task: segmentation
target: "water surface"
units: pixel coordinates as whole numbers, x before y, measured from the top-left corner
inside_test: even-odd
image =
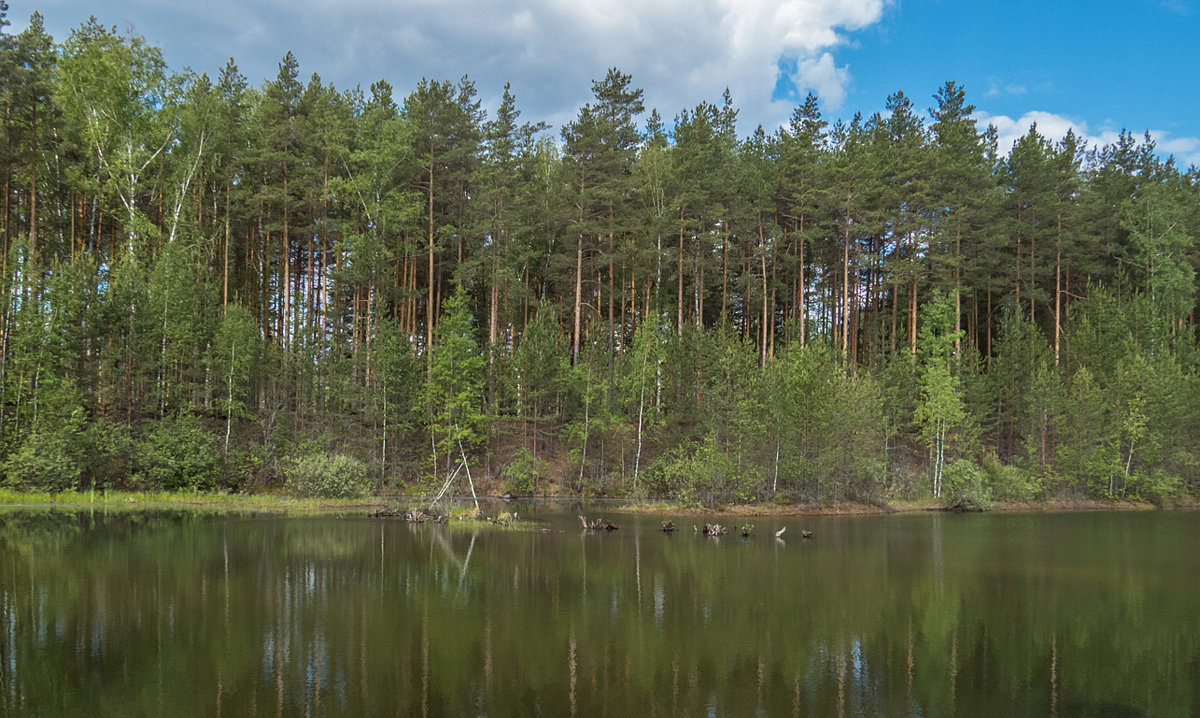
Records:
[[[356,516],[309,518],[155,512],[0,511],[0,713],[19,715],[475,715],[684,716],[1200,715],[1200,517],[1189,512],[754,519],[755,534],[708,539],[692,531],[693,519],[675,519],[679,532],[663,534],[659,517],[615,515],[620,531],[584,534],[571,508],[524,503],[517,510],[550,532],[419,525]]]

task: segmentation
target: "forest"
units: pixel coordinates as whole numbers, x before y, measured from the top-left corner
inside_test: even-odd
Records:
[[[507,490],[519,494],[667,497],[686,503],[883,501],[928,496],[952,502],[1027,501],[1056,497],[1129,498],[1168,504],[1200,487],[1200,353],[1196,333],[1200,172],[1161,155],[1150,138],[1125,131],[1110,146],[1041,136],[1035,126],[1010,147],[999,147],[995,130],[977,125],[965,88],[950,80],[927,102],[894,92],[881,113],[833,120],[810,93],[785,126],[737,134],[738,109],[730,94],[664,115],[647,106],[633,78],[614,68],[592,84],[592,99],[561,129],[523,120],[511,88],[489,116],[471,79],[402,81],[416,88],[400,98],[387,81],[338,90],[285,54],[275,77],[253,86],[232,59],[212,75],[167,67],[159,48],[90,19],[56,42],[36,12],[16,35],[0,19],[0,135],[0,485],[23,490],[286,490],[324,494]]]

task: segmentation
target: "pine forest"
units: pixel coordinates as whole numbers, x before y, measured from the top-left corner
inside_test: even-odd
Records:
[[[288,491],[329,495],[487,491],[534,495],[662,497],[699,505],[760,501],[877,503],[896,498],[937,498],[951,503],[1121,497],[1167,504],[1200,489],[1200,348],[1196,333],[1200,173],[1158,152],[1149,136],[1125,131],[1110,146],[1041,136],[1036,126],[1009,148],[976,121],[967,91],[951,80],[926,99],[895,92],[874,116],[826,117],[811,93],[783,127],[737,133],[738,108],[730,94],[685,108],[649,109],[634,79],[615,68],[593,82],[590,101],[561,129],[524,118],[512,88],[486,113],[473,80],[421,80],[403,97],[383,79],[363,88],[335,88],[285,54],[275,76],[255,86],[231,60],[212,75],[170,68],[148,41],[89,20],[56,41],[37,13],[19,34],[0,25],[0,393],[0,485],[14,489]]]

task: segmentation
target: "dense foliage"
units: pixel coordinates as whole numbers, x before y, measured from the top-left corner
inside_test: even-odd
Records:
[[[292,460],[285,469],[287,488],[291,494],[304,497],[333,498],[353,498],[367,495],[373,489],[373,482],[367,474],[366,466],[360,461],[352,457],[319,453],[314,453]]]
[[[383,490],[468,480],[535,490],[670,495],[704,503],[745,499],[864,500],[933,494],[950,500],[1027,499],[1050,495],[1137,496],[1163,502],[1200,482],[1200,356],[1194,331],[1200,214],[1200,172],[1181,169],[1126,131],[1111,145],[1091,148],[1074,135],[1053,142],[1032,129],[1011,148],[998,148],[994,130],[977,126],[963,88],[948,81],[926,116],[900,91],[888,98],[886,113],[829,122],[810,95],[785,127],[738,137],[732,98],[680,110],[668,126],[617,69],[593,84],[594,99],[554,138],[543,124],[523,123],[510,90],[489,119],[471,81],[421,81],[401,100],[382,79],[363,92],[300,79],[298,61],[288,52],[276,77],[253,88],[231,60],[215,77],[170,69],[152,45],[90,20],[56,44],[35,12],[24,32],[0,34],[0,183],[0,459],[9,485],[58,489],[84,486],[247,487],[273,483],[311,446],[358,459]]]

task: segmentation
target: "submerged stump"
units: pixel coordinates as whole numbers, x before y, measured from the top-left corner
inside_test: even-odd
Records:
[[[589,522],[584,516],[579,515],[583,530],[588,531],[611,531],[619,529],[620,526],[606,519],[602,518],[595,519]]]

